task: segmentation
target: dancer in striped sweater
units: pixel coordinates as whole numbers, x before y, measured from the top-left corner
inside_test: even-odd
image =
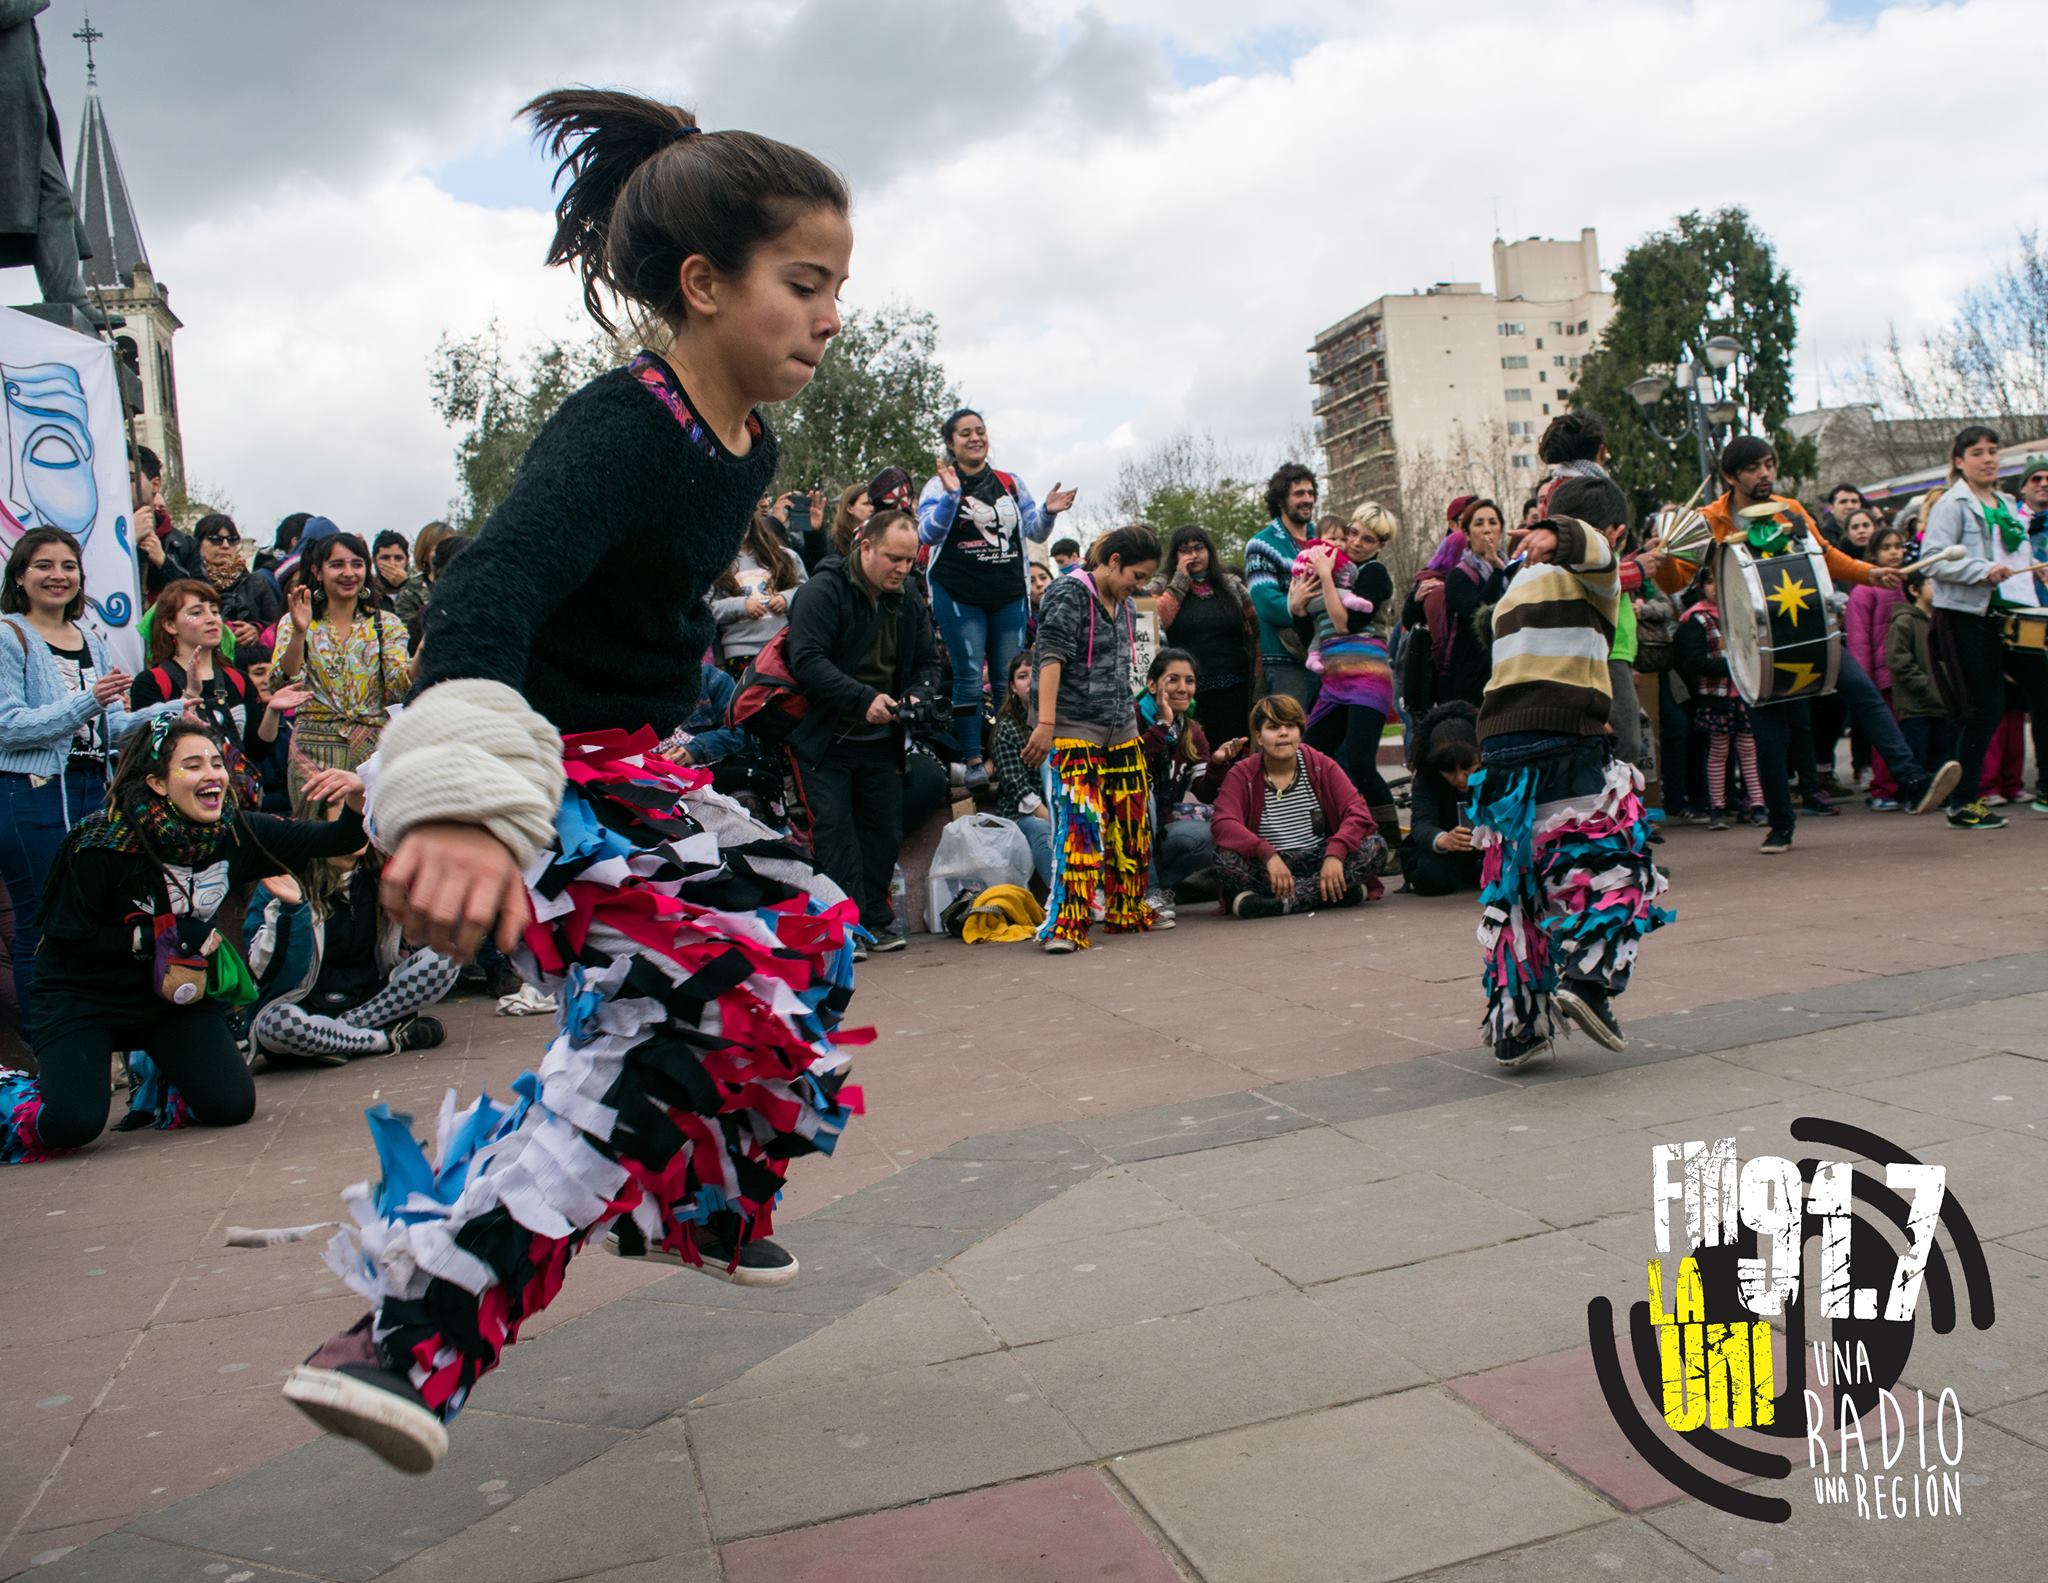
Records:
[[[1639,771],[1613,756],[1607,731],[1611,696],[1608,662],[1620,592],[1609,532],[1627,523],[1622,490],[1605,478],[1569,478],[1557,487],[1549,516],[1518,536],[1519,565],[1494,613],[1493,671],[1478,716],[1483,768],[1471,780],[1474,846],[1482,853],[1480,939],[1488,997],[1487,1030],[1501,1069],[1517,1069],[1551,1046],[1558,1012],[1610,1050],[1627,1047],[1611,1003],[1626,989],[1640,940],[1672,915],[1653,904],[1667,883],[1650,859]]]

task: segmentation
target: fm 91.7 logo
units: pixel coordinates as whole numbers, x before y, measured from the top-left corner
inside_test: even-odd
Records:
[[[1945,1171],[1864,1130],[1809,1116],[1791,1124],[1793,1139],[1859,1155],[1884,1171],[1881,1181],[1841,1159],[1738,1158],[1734,1139],[1661,1145],[1652,1150],[1652,1211],[1659,1254],[1674,1251],[1674,1207],[1684,1210],[1683,1255],[1667,1281],[1666,1256],[1647,1261],[1648,1298],[1631,1306],[1628,1334],[1637,1375],[1671,1431],[1733,1472],[1779,1480],[1792,1472],[1788,1457],[1725,1435],[1731,1428],[1812,1440],[1803,1264],[1808,1239],[1819,1238],[1820,1316],[1830,1326],[1830,1348],[1815,1352],[1835,1391],[1837,1425],[1861,1442],[1855,1424],[1889,1398],[1910,1356],[1922,1298],[1936,1333],[1952,1332],[1956,1321],[1955,1286],[1934,1230],[1945,1226],[1962,1272],[1974,1328],[1989,1329],[1995,1314],[1988,1269],[1967,1214],[1947,1189]],[[1740,1517],[1781,1523],[1791,1516],[1788,1501],[1723,1483],[1681,1457],[1633,1405],[1614,1341],[1612,1302],[1599,1296],[1588,1307],[1595,1370],[1611,1413],[1639,1456],[1682,1492]],[[1860,1207],[1888,1219],[1902,1245],[1855,1212]],[[1774,1327],[1782,1340],[1786,1378],[1778,1380]]]

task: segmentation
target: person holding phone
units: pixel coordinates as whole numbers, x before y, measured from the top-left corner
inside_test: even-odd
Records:
[[[1482,861],[1474,843],[1467,805],[1470,780],[1480,767],[1482,755],[1476,734],[1477,711],[1472,705],[1456,701],[1433,708],[1415,727],[1409,834],[1402,841],[1399,854],[1407,889],[1421,896],[1440,896],[1479,890]]]
[[[964,407],[947,418],[941,432],[944,447],[935,476],[926,484],[917,504],[920,539],[933,549],[927,570],[933,611],[952,667],[956,736],[970,792],[988,785],[991,773],[983,758],[983,673],[1001,679],[1024,642],[1030,606],[1024,540],[1042,542],[1050,536],[1055,518],[1072,507],[1077,492],[1055,485],[1042,506],[1018,477],[989,466],[990,442],[982,414]]]

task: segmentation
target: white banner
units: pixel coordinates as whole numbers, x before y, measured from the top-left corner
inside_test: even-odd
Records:
[[[141,669],[142,649],[135,627],[141,613],[126,441],[111,346],[12,309],[0,308],[0,388],[5,388],[0,433],[0,558],[10,553],[25,531],[38,527],[60,527],[80,541],[87,601],[83,622],[103,637],[114,663],[132,671]]]

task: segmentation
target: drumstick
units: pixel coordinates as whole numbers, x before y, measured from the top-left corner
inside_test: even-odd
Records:
[[[1903,572],[1908,573],[1921,571],[1932,565],[1963,559],[1967,552],[1961,544],[1952,544],[1900,569]]]

